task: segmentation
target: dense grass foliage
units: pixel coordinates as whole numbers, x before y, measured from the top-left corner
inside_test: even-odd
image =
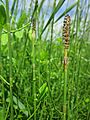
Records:
[[[1,0],[0,3],[0,120],[90,120],[90,50],[90,15],[89,17],[90,11],[90,0],[75,0],[72,4],[71,0],[52,0],[52,5],[50,1],[44,0],[32,0],[28,1],[24,0],[23,1],[19,0],[15,0],[11,1],[7,0]],[[65,46],[62,35],[63,27],[62,29],[63,23],[62,24],[63,17],[68,13],[71,17],[71,26],[69,46],[67,50],[68,62],[67,66],[67,70],[65,72],[64,63],[64,58]],[[57,29],[56,22],[61,27]],[[64,5],[64,9],[60,13],[60,10]],[[50,8],[50,12],[48,16],[48,21],[47,19],[47,15]],[[56,16],[59,11],[59,17]],[[72,9],[73,11],[74,14],[72,16]],[[46,6],[45,1],[47,4]]]

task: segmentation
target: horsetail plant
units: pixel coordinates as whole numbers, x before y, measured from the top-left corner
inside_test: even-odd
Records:
[[[70,29],[70,16],[68,15],[66,15],[64,19],[63,32],[64,44],[65,42],[64,47],[64,103],[63,110],[64,116],[64,120],[66,120],[67,106],[66,108],[67,104],[67,76],[68,62],[68,53],[69,43]]]
[[[1,45],[2,47],[1,38],[3,27],[3,25],[6,24],[6,13],[5,8],[2,1],[2,4],[0,6],[0,20],[1,18],[0,25],[0,78],[2,81],[2,93],[3,101],[2,99],[3,103],[3,112],[2,116],[4,117],[2,117],[4,120],[5,116],[5,92],[4,83],[5,81],[2,76],[3,67],[2,60],[2,49]]]
[[[10,26],[10,22],[9,9],[9,2],[10,1],[6,0],[6,7],[7,15],[6,13],[7,18],[7,22],[8,28],[7,26],[8,38],[8,47],[9,61],[9,73],[10,87],[10,103],[11,111],[10,120],[13,120],[13,96],[12,89],[13,85],[12,74],[12,52],[11,43],[11,39],[10,28],[11,30]]]
[[[3,102],[3,120],[5,117],[5,98],[4,91],[5,93],[4,85],[4,81],[2,79],[2,90]],[[2,56],[1,43],[1,29],[0,31],[0,77],[2,75]],[[1,79],[2,78],[0,78],[0,79]]]
[[[36,31],[36,20],[37,19],[33,18],[32,25],[32,61],[33,75],[33,88],[34,102],[34,112],[36,109],[36,86],[35,81],[36,83],[35,78],[35,45]],[[34,115],[34,120],[36,120],[36,112]]]

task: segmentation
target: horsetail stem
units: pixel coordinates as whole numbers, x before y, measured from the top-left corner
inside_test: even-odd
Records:
[[[64,43],[64,103],[63,110],[64,116],[64,120],[66,120],[67,106],[66,108],[67,104],[67,71],[68,67],[67,69],[68,65],[68,53],[69,43],[69,39],[70,33],[69,35],[70,31],[70,16],[68,15],[66,15],[64,19],[63,31]]]
[[[10,1],[6,0],[6,8],[7,14],[7,18],[8,30],[7,28],[8,34],[8,47],[9,61],[9,73],[10,87],[10,101],[11,111],[10,120],[13,120],[13,96],[12,89],[13,85],[12,74],[12,52],[11,43],[11,39],[10,28],[11,30],[10,26],[10,22],[9,9],[9,2]]]
[[[33,90],[34,100],[34,104],[33,102],[34,106],[34,111],[36,111],[36,87],[35,78],[36,80],[35,75],[35,46],[36,32],[36,20],[37,19],[33,18],[32,25],[32,60],[33,74]],[[36,112],[34,115],[34,120],[36,120]]]

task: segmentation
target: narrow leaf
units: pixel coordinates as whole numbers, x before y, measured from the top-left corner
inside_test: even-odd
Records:
[[[39,97],[39,101],[41,101],[43,99],[45,99],[43,98],[47,95],[46,94],[48,91],[47,83],[45,83],[40,87],[39,91],[40,95]]]
[[[38,9],[39,13],[40,13],[41,7],[42,9],[43,4],[45,1],[46,0],[42,0]]]
[[[11,16],[13,14],[16,2],[16,0],[14,0],[13,3],[11,10]]]
[[[11,85],[3,78],[0,74],[0,79],[6,83],[7,85]]]
[[[55,22],[55,23],[67,13],[73,9],[77,4],[79,2],[77,2],[75,3],[63,12],[58,18]]]
[[[47,84],[45,83],[40,87],[39,92],[42,93],[46,88]]]
[[[38,7],[38,0],[35,1],[35,6],[33,11],[32,18],[33,18],[36,11]]]
[[[3,25],[6,23],[6,13],[4,5],[2,5],[4,4],[0,5],[0,24]]]
[[[47,23],[42,31],[41,36],[45,30],[46,29],[53,18],[54,16],[58,11],[65,1],[66,0],[60,0],[58,4],[53,11]]]

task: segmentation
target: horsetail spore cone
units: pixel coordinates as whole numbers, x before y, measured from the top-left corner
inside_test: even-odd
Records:
[[[70,17],[69,15],[66,15],[64,19],[63,30],[63,37],[65,45],[65,49],[68,49],[69,45],[69,41],[70,31],[70,20],[71,22]]]

